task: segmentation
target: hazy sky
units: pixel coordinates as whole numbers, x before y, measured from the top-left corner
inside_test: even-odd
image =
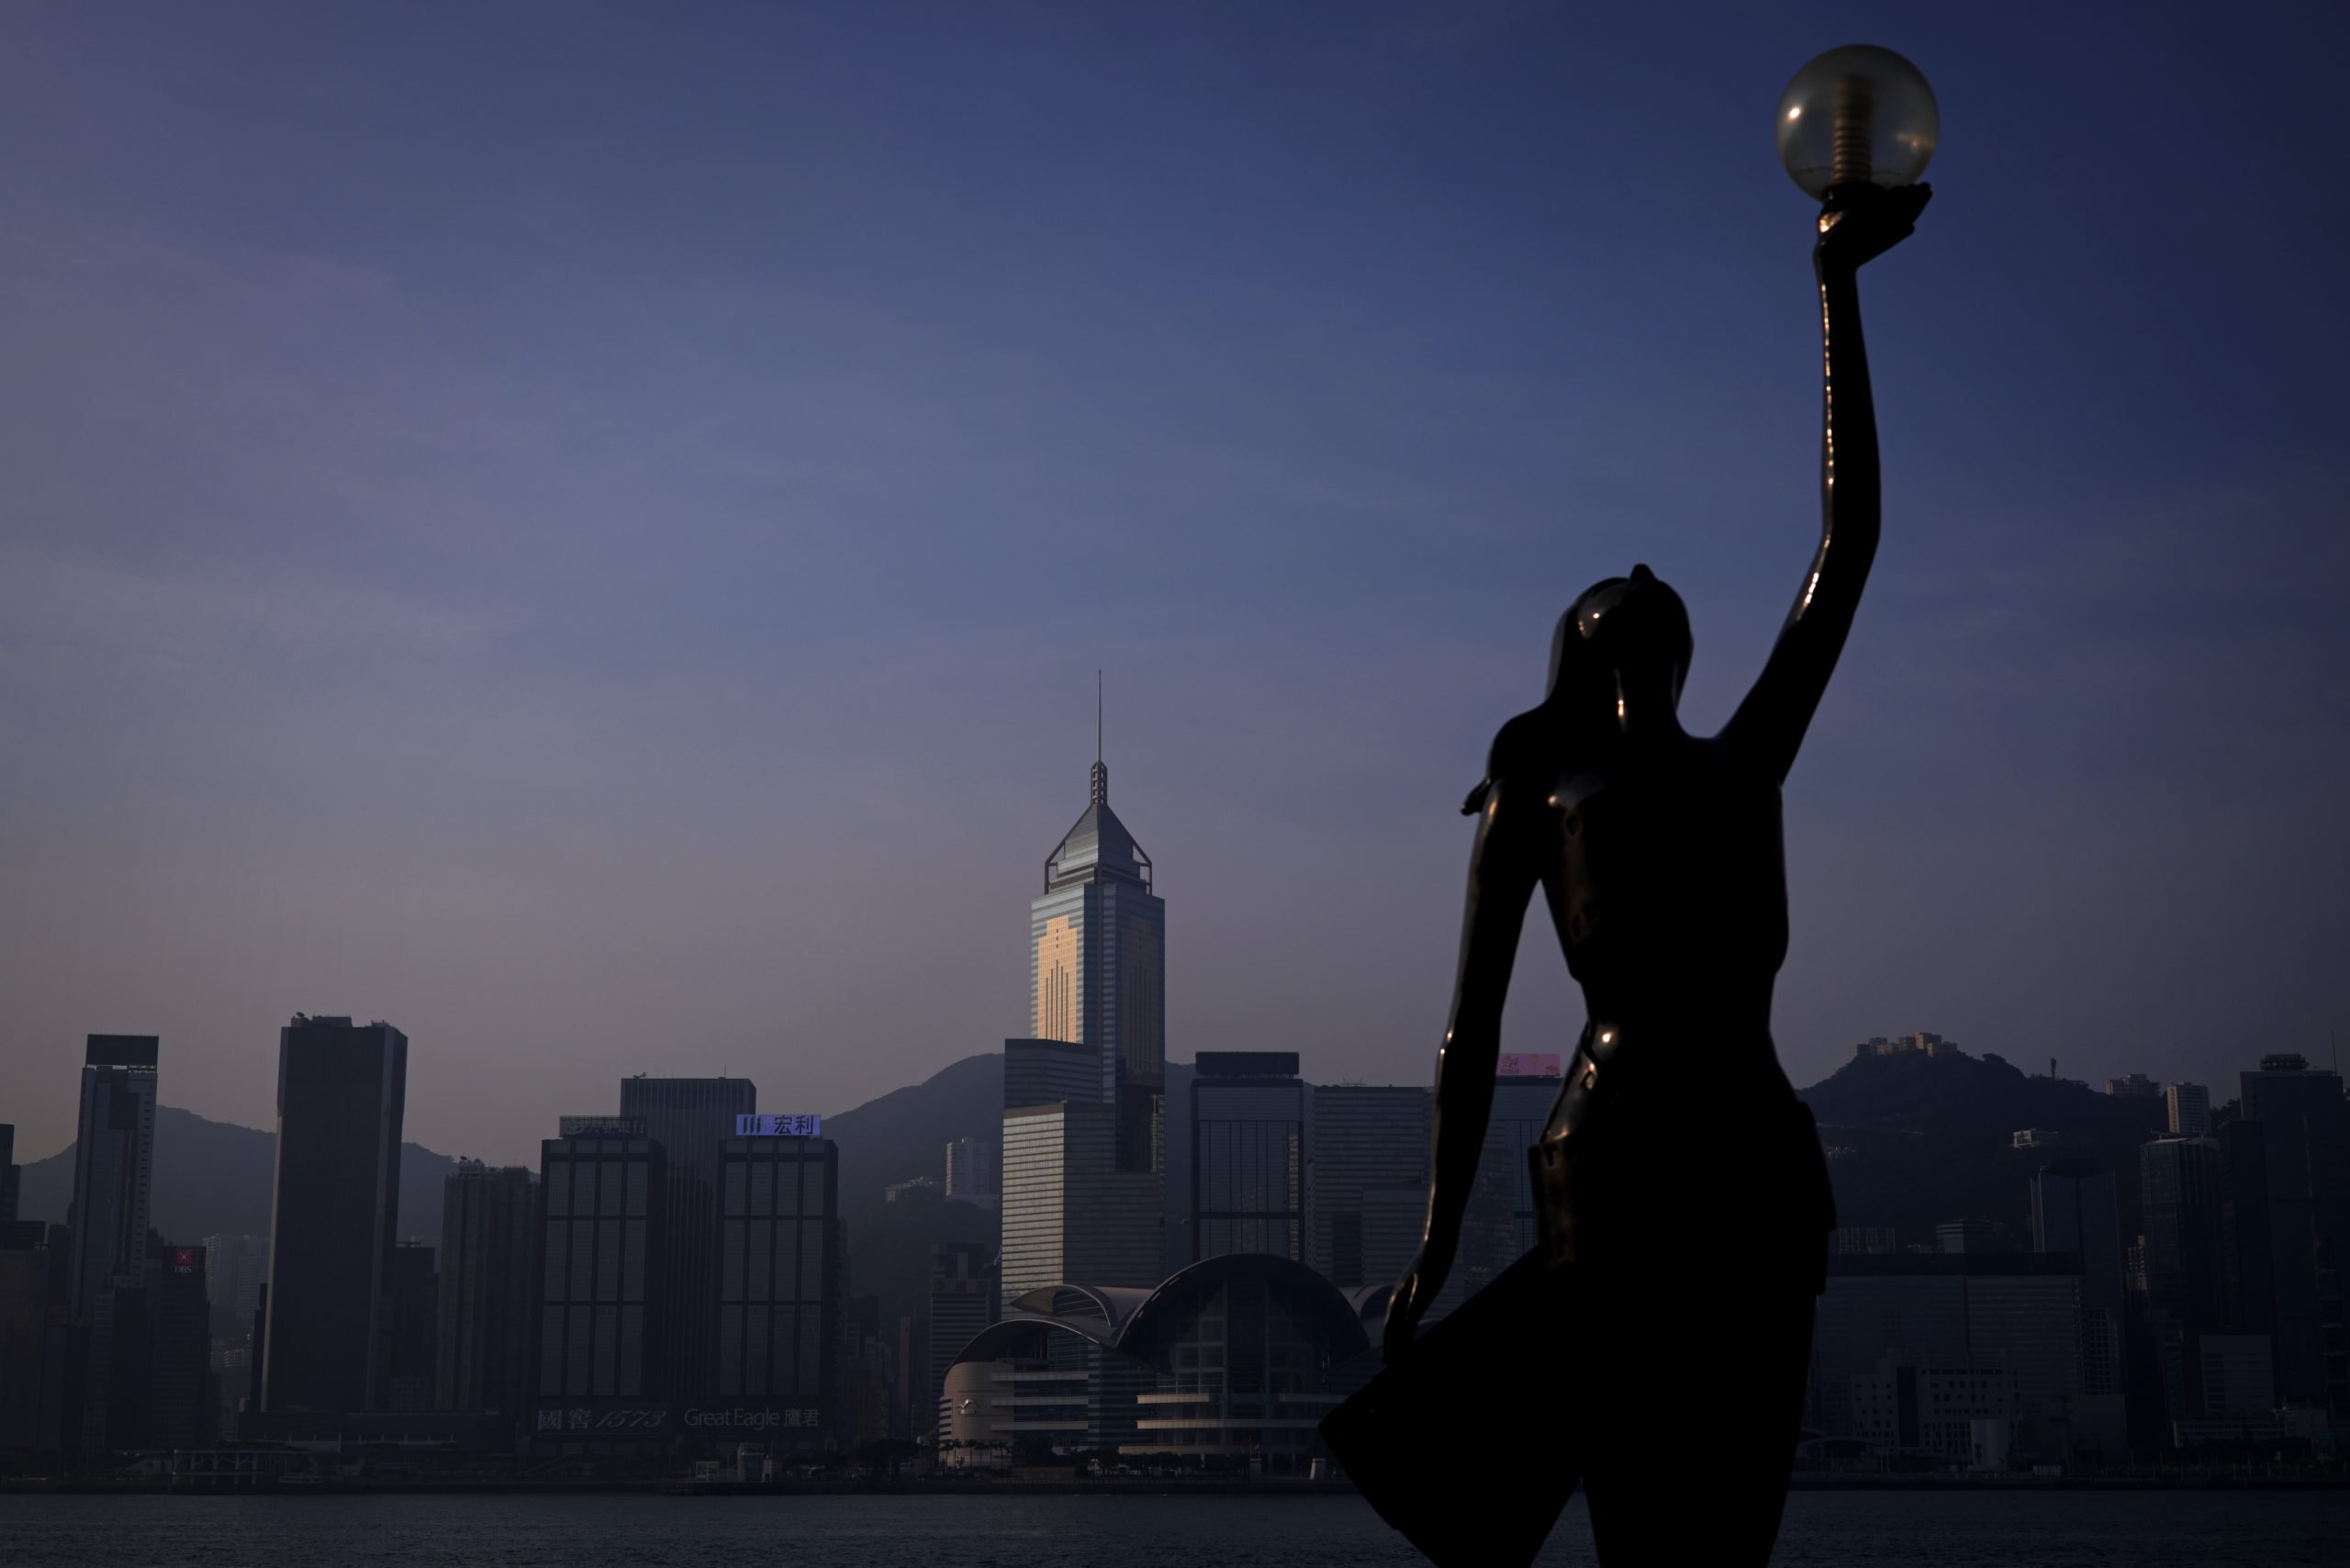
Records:
[[[2350,931],[2344,249],[2340,7],[1908,7],[1492,6],[318,5],[9,5],[0,66],[0,1109],[30,1159],[68,1139],[85,1032],[161,1034],[165,1102],[270,1126],[277,1027],[296,1009],[389,1018],[411,1036],[408,1136],[446,1151],[532,1160],[558,1113],[612,1108],[623,1072],[748,1074],[767,1109],[836,1111],[1026,1029],[1026,900],[1085,794],[1096,666],[1107,669],[1113,801],[1155,859],[1169,909],[1169,1048],[1298,1048],[1313,1078],[1424,1081],[1445,1014],[1469,825],[1454,812],[1497,723],[1539,696],[1550,623],[1583,585],[1644,559],[1684,592],[1697,630],[1688,721],[1717,725],[1762,660],[1814,542],[1818,360],[1804,200],[1775,163],[1770,114],[1788,73],[1818,50],[1862,38],[1909,52],[1937,84],[1945,138],[1921,234],[1865,277],[1887,474],[1886,547],[1848,655],[1787,792],[1795,941],[1775,1017],[1790,1073],[1811,1082],[1866,1036],[1922,1027],[2075,1077],[2139,1070],[2226,1084],[2263,1049],[2329,1050]],[[1538,917],[1510,1025],[1518,1049],[1571,1041],[1580,1010]]]

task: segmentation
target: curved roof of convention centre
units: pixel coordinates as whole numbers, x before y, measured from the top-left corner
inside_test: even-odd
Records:
[[[1015,1298],[1004,1317],[979,1333],[955,1359],[957,1362],[995,1360],[1033,1334],[1060,1331],[1162,1369],[1166,1353],[1190,1327],[1213,1292],[1237,1280],[1249,1279],[1286,1286],[1292,1303],[1327,1334],[1335,1361],[1342,1362],[1369,1351],[1393,1288],[1390,1284],[1340,1289],[1307,1265],[1279,1255],[1235,1253],[1206,1259],[1184,1268],[1151,1290],[1063,1282],[1039,1287]]]

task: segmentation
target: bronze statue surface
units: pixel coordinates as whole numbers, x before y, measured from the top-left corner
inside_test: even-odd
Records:
[[[1878,543],[1880,487],[1875,425],[1859,312],[1858,269],[1908,235],[1930,191],[1855,185],[1830,190],[1814,245],[1825,358],[1821,536],[1791,611],[1759,678],[1718,735],[1690,735],[1676,711],[1693,646],[1682,599],[1643,565],[1586,590],[1560,621],[1544,701],[1503,725],[1465,812],[1477,815],[1456,988],[1438,1069],[1427,1238],[1387,1313],[1384,1372],[1324,1429],[1372,1504],[1437,1562],[1527,1562],[1579,1479],[1586,1487],[1604,1562],[1763,1563],[1775,1536],[1793,1455],[1832,1205],[1816,1132],[1778,1063],[1769,1027],[1773,987],[1788,943],[1779,793],[1842,649]],[[1588,1020],[1533,1164],[1539,1248],[1422,1340],[1420,1322],[1449,1275],[1491,1111],[1503,1007],[1528,902],[1541,888]],[[1481,1484],[1445,1460],[1433,1425],[1517,1454]],[[1509,1495],[1483,1519],[1463,1485],[1497,1499]]]

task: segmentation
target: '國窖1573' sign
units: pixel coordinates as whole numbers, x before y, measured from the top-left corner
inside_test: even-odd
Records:
[[[760,1137],[814,1137],[820,1136],[821,1116],[816,1114],[744,1114],[736,1115],[735,1136]]]

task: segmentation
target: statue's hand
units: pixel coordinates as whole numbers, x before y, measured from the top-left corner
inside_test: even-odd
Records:
[[[1839,187],[1819,217],[1816,256],[1821,267],[1852,271],[1901,242],[1913,232],[1917,219],[1931,197],[1931,185],[1921,184],[1887,189],[1863,184]]]
[[[1452,1248],[1431,1239],[1423,1243],[1414,1261],[1391,1297],[1385,1316],[1382,1343],[1382,1361],[1393,1365],[1416,1337],[1421,1320],[1445,1284],[1452,1260]]]

